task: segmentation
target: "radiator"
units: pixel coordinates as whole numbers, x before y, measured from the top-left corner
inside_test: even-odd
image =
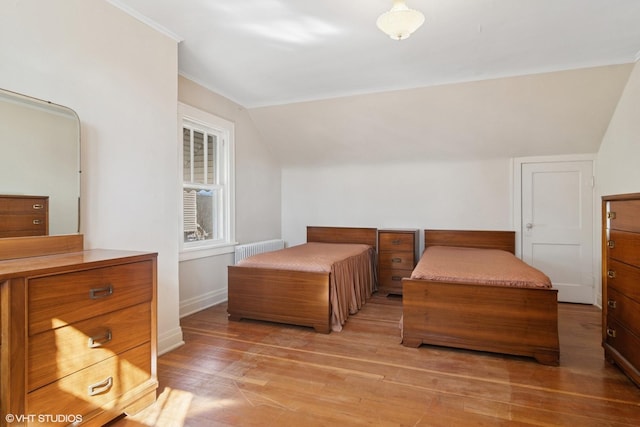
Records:
[[[235,247],[235,258],[234,262],[236,264],[241,260],[250,256],[266,252],[268,252],[284,248],[284,241],[280,239],[275,239],[271,240],[257,242],[239,245]]]

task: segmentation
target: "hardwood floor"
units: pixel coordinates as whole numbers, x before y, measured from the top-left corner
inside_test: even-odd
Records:
[[[228,322],[226,316],[226,305],[220,305],[181,319],[186,345],[160,357],[158,362],[160,384],[158,401],[139,415],[118,420],[113,425],[118,427],[145,426],[356,426],[363,425],[386,426],[551,425],[574,426],[640,426],[640,389],[615,367],[605,362],[600,344],[600,310],[590,306],[563,304],[559,306],[561,357],[559,367],[543,366],[531,359],[426,346],[415,349],[401,346],[398,326],[402,311],[400,299],[375,295],[358,314],[350,317],[342,333],[319,334],[310,329],[255,321]]]

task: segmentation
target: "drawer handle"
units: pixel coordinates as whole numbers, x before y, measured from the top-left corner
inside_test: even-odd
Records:
[[[99,288],[93,288],[89,290],[90,299],[94,299],[93,300],[107,297],[113,294],[113,286],[110,284],[106,286]]]
[[[44,205],[42,204],[33,204],[33,209],[36,210],[43,209],[44,207]]]
[[[392,280],[395,281],[400,281],[402,280],[402,276],[392,276]]]
[[[102,334],[89,337],[88,342],[88,348],[97,348],[102,346],[108,343],[112,340],[112,330],[108,329]]]
[[[93,396],[106,392],[112,387],[113,383],[113,379],[110,375],[106,380],[88,386],[88,394],[89,396]]]
[[[31,222],[35,225],[39,225],[42,224],[42,220],[39,219],[35,219]]]
[[[610,219],[616,219],[616,212],[612,211],[607,213],[607,218]]]
[[[392,258],[392,263],[401,263],[402,261],[402,259],[400,258]]]
[[[401,243],[401,239],[394,239],[393,241],[392,239],[392,244],[395,245],[400,245]]]
[[[616,277],[616,272],[613,270],[608,270],[607,273],[607,277],[612,279]]]
[[[612,328],[607,328],[607,330],[606,332],[608,336],[612,338],[616,338],[616,330]]]
[[[612,309],[616,309],[617,305],[617,304],[616,300],[612,300],[610,298],[607,302],[608,307]]]
[[[607,243],[608,248],[612,248],[611,249],[615,248],[615,241],[613,240],[609,240]]]

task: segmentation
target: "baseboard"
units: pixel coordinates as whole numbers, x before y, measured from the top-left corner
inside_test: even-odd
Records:
[[[218,304],[227,301],[228,296],[227,288],[206,293],[202,295],[182,301],[180,302],[179,309],[179,317],[181,318]]]
[[[177,327],[166,333],[159,334],[158,339],[158,355],[161,355],[181,346],[184,345],[183,337],[181,328]]]

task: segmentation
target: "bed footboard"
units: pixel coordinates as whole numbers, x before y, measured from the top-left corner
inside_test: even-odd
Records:
[[[472,284],[437,282],[423,280],[403,279],[403,345],[417,347],[422,344],[427,344],[533,357],[540,363],[550,365],[559,365],[558,319],[557,314],[557,290],[508,287]]]
[[[244,267],[228,266],[228,311],[230,320],[251,319],[284,323],[310,327],[314,328],[318,332],[327,333],[331,331],[329,287],[329,273],[318,273]]]

